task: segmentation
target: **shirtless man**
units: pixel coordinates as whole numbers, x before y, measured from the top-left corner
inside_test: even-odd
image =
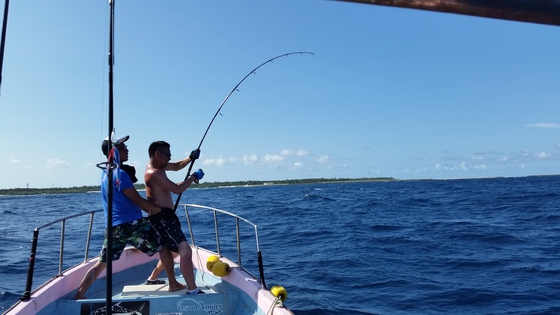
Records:
[[[201,169],[196,171],[184,181],[179,183],[172,182],[167,176],[165,171],[170,170],[177,171],[182,169],[187,166],[190,162],[198,158],[200,151],[196,150],[192,151],[189,157],[179,161],[170,163],[171,156],[169,143],[162,141],[158,141],[151,144],[148,151],[150,159],[144,177],[147,199],[155,203],[159,206],[174,209],[174,204],[171,193],[179,194],[186,190],[195,180],[203,179],[204,174]],[[204,292],[198,288],[195,282],[191,248],[182,232],[179,219],[173,211],[167,211],[150,216],[150,220],[164,240],[164,244],[173,252],[178,253],[180,257],[180,269],[187,285],[189,294],[200,294]],[[170,252],[168,259],[173,255]]]

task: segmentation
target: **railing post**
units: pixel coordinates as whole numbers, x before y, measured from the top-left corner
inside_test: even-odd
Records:
[[[84,257],[84,263],[86,262],[89,254],[90,241],[91,239],[92,228],[94,217],[94,213],[96,212],[92,212],[90,217],[90,221],[88,230],[88,234],[86,242],[86,247]]]
[[[265,288],[266,288],[265,280],[264,275],[264,268],[263,264],[262,255],[260,251],[258,251],[258,258],[259,270],[261,281],[262,286]]]
[[[59,263],[59,271],[58,276],[62,276],[63,260],[64,244],[65,226],[65,221],[64,219],[61,223],[61,237],[60,244]]]
[[[241,269],[242,268],[241,255],[240,235],[239,218],[236,217],[235,219],[236,225],[236,236],[237,246],[238,264]]]
[[[264,266],[260,249],[259,238],[258,233],[258,229],[256,225],[254,225],[254,229],[256,241],[256,246],[258,258],[259,272],[260,274],[261,284],[266,290],[266,286],[264,272]]]
[[[26,301],[30,300],[31,290],[33,279],[35,256],[37,246],[39,231],[40,230],[36,228],[33,233],[33,236],[31,250],[29,260],[29,264],[26,285],[25,290],[23,295],[20,300],[22,301]]]
[[[215,230],[217,246],[217,249],[218,257],[221,257],[220,245],[219,234],[218,223],[217,212],[215,211],[213,211],[214,216]]]
[[[195,243],[194,235],[191,224],[190,217],[188,211],[188,207],[189,206],[185,205],[185,213],[188,225],[189,230],[192,243],[193,246],[196,246]]]

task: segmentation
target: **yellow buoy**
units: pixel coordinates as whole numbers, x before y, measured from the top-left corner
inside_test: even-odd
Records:
[[[278,286],[273,286],[270,291],[274,296],[279,297],[282,302],[283,302],[287,299],[288,295],[286,290],[284,287],[280,286],[276,285]]]
[[[222,277],[228,275],[231,269],[229,265],[228,264],[221,261],[217,261],[212,267],[212,273],[217,276]]]
[[[209,257],[207,261],[206,266],[209,271],[213,271],[212,270],[213,265],[217,262],[219,262],[219,258],[215,255],[213,255]]]

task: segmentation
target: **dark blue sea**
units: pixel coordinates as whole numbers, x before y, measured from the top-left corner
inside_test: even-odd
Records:
[[[289,291],[286,304],[296,315],[337,314],[560,314],[560,176],[451,180],[435,180],[262,186],[187,190],[180,201],[211,206],[237,213],[259,226],[260,246],[264,262],[267,286],[282,285]],[[99,193],[15,197],[0,196],[0,311],[3,311],[23,295],[33,228],[57,217],[100,208]],[[37,266],[57,264],[58,242],[55,232],[45,232],[45,237],[54,237],[54,241],[40,241],[37,256]],[[80,240],[86,232],[67,227],[73,236],[66,242],[68,247],[73,237]],[[47,279],[53,274],[41,273],[39,268],[36,274],[35,285]],[[99,252],[100,240],[91,244],[92,256]],[[99,231],[104,227],[100,220],[93,228]],[[70,253],[64,259],[84,259]]]

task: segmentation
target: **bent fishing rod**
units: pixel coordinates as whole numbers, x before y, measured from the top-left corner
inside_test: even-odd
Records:
[[[223,101],[214,115],[203,136],[196,150],[200,150],[202,144],[209,130],[217,116],[220,112],[222,108],[231,96],[245,80],[251,75],[256,73],[255,71],[267,64],[272,62],[277,59],[288,56],[297,54],[301,55],[304,54],[308,54],[315,55],[311,52],[289,52],[291,53],[286,53],[275,57],[268,60],[262,63],[253,69],[241,80],[235,86],[229,93]],[[184,181],[186,181],[190,175],[194,164],[194,160],[191,160],[187,173],[185,177]],[[182,193],[180,193],[177,198],[174,208],[175,211],[178,206]]]

